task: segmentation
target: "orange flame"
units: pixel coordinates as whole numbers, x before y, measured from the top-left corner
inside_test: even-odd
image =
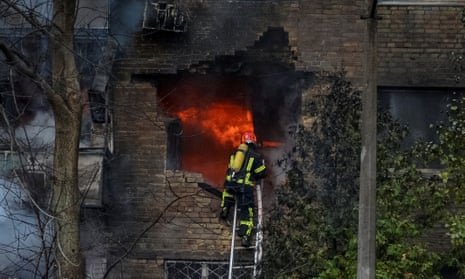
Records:
[[[240,143],[243,131],[254,131],[251,111],[238,104],[230,103],[223,103],[215,102],[206,108],[192,107],[178,112],[177,115],[182,121],[183,125],[183,137],[182,146],[183,150],[182,163],[182,168],[189,171],[200,172],[208,182],[218,185],[223,183],[225,175],[225,170],[229,159],[229,155]]]
[[[262,147],[278,147],[282,145],[282,143],[281,142],[267,141],[262,141],[261,144]]]
[[[177,116],[181,119],[185,126],[196,127],[196,130],[200,129],[202,133],[204,133],[216,139],[217,142],[224,145],[235,146],[240,142],[241,136],[244,131],[254,131],[251,111],[237,104],[225,103],[213,103],[208,109],[190,108],[179,112]]]

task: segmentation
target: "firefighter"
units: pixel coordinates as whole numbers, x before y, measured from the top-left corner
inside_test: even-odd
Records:
[[[231,154],[226,174],[226,178],[224,184],[224,190],[222,195],[220,219],[226,222],[231,207],[233,207],[236,199],[238,203],[238,209],[240,210],[238,235],[242,238],[241,245],[248,248],[251,244],[251,236],[254,225],[254,186],[257,181],[265,177],[266,171],[265,163],[260,154],[256,152],[256,138],[254,132],[245,132],[242,137],[242,144]]]

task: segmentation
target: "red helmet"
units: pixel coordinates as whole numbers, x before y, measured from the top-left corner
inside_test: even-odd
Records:
[[[256,137],[254,133],[250,131],[248,131],[244,133],[242,137],[242,142],[247,143],[251,143],[255,144],[256,142]]]

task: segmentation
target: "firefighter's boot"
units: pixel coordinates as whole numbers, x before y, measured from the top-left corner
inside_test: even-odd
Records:
[[[243,235],[245,236],[242,236],[241,240],[241,244],[242,246],[247,248],[251,246],[251,242],[250,238],[252,238],[248,235]]]
[[[229,212],[229,208],[227,207],[222,207],[221,210],[220,215],[220,219],[225,220],[228,218]]]
[[[229,211],[230,211],[228,207],[222,207],[219,216],[220,223],[222,223],[227,226],[231,226],[232,221],[230,220],[229,215]]]

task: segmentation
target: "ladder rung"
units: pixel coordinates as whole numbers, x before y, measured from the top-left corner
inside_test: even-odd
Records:
[[[254,265],[248,265],[246,266],[234,266],[231,268],[236,269],[247,269],[254,268]]]
[[[235,247],[234,250],[251,250],[255,249],[255,246],[252,246],[252,245],[248,247],[240,246]]]
[[[236,232],[238,232],[241,228],[240,229],[238,225],[236,228]],[[257,227],[255,226],[254,225],[252,230],[255,231],[256,231]]]
[[[258,184],[257,188],[257,197],[260,196],[257,201],[260,206],[253,209],[257,210],[258,218],[253,224],[253,229],[255,237],[252,236],[251,241],[256,244],[248,247],[241,246],[241,242],[237,243],[237,233],[240,229],[240,222],[238,216],[238,212],[240,212],[237,207],[237,201],[234,205],[234,215],[233,220],[231,224],[232,230],[232,234],[230,254],[229,270],[228,273],[230,279],[233,274],[233,270],[238,270],[243,269],[248,271],[245,272],[249,272],[249,270],[253,270],[254,276],[256,275],[256,271],[258,263],[256,262],[257,258],[257,253],[262,251],[258,248],[261,248],[260,243],[263,237],[259,235],[261,228],[260,224],[261,216],[261,192],[258,190],[261,189]],[[254,255],[253,261],[248,260],[246,261],[238,262],[234,265],[234,254],[237,253],[241,257],[248,257],[252,255],[252,251]]]

